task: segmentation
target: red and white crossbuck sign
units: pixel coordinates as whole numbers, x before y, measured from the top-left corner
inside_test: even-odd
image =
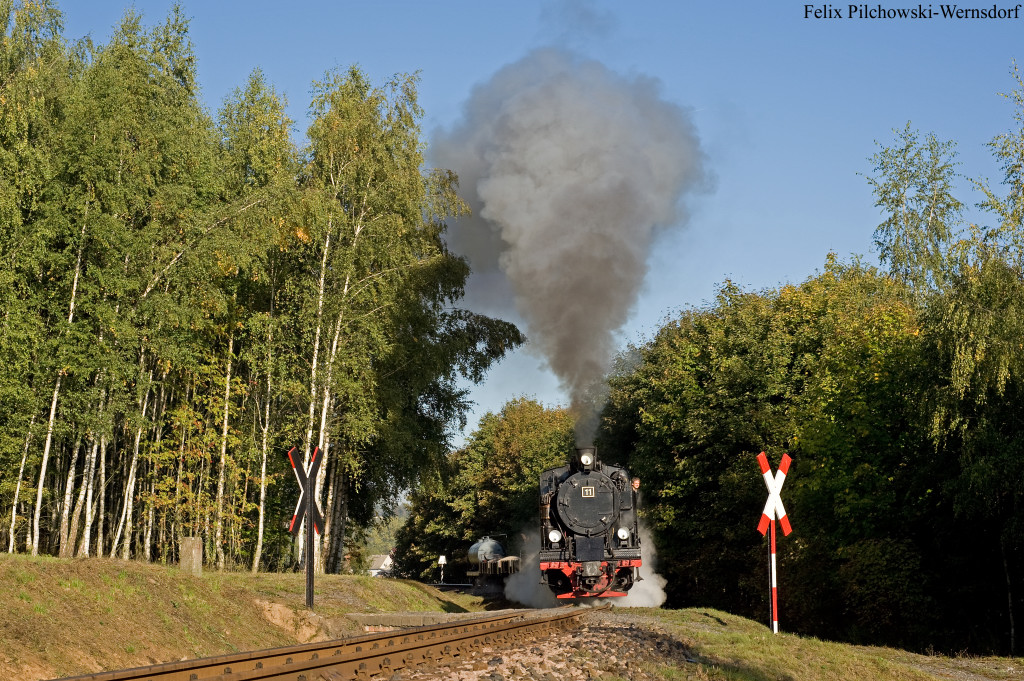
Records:
[[[772,625],[774,633],[778,633],[777,569],[776,562],[776,543],[775,520],[778,519],[783,529],[784,535],[788,536],[792,530],[787,514],[781,499],[780,493],[790,466],[791,459],[787,453],[783,455],[778,471],[773,476],[766,454],[762,451],[757,458],[769,495],[758,526],[758,530],[763,536],[770,527],[771,531],[770,546],[771,555],[770,562],[771,595],[772,607]]]
[[[792,530],[790,523],[780,496],[780,493],[790,466],[791,459],[787,453],[783,456],[778,470],[773,477],[766,454],[762,451],[757,457],[765,483],[768,489],[769,495],[757,530],[764,536],[772,519],[779,519],[784,535],[788,536]]]

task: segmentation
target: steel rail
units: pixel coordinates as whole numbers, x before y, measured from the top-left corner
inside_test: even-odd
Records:
[[[389,639],[396,638],[396,631],[311,643],[165,663],[121,670],[100,672],[70,677],[63,677],[58,681],[199,681],[227,675],[233,679],[238,679],[237,673],[284,665],[297,664],[312,660],[342,655],[348,652],[387,646]],[[448,630],[488,627],[524,618],[521,612],[495,615],[411,628],[397,634],[401,636],[413,634],[427,635]]]
[[[124,670],[103,672],[66,678],[60,681],[302,681],[358,679],[407,667],[433,663],[466,655],[473,647],[519,639],[535,633],[566,627],[575,622],[586,611],[574,608],[553,615],[526,619],[521,612],[412,628],[407,630],[314,643],[161,664]]]
[[[226,674],[211,678],[207,681],[350,681],[354,679],[365,679],[378,674],[389,675],[395,671],[407,667],[433,664],[466,656],[475,647],[518,640],[537,633],[545,633],[568,626],[580,618],[585,611],[574,608],[570,611],[550,616],[485,625],[476,630],[466,627],[455,627],[447,632],[432,632],[429,636],[411,631],[391,638],[386,646],[356,651],[330,658],[250,671],[239,674]]]

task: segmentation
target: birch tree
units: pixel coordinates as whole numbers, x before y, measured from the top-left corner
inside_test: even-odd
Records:
[[[396,76],[381,87],[373,87],[356,67],[331,75],[315,87],[307,175],[304,185],[308,242],[316,256],[305,259],[321,266],[312,273],[307,318],[312,348],[307,449],[333,442],[322,469],[336,474],[326,478],[329,484],[332,559],[329,568],[337,569],[344,541],[348,494],[372,478],[373,486],[385,491],[397,478],[387,464],[368,469],[367,451],[380,442],[395,406],[382,390],[390,375],[381,371],[401,342],[418,342],[404,334],[413,324],[413,308],[443,326],[445,307],[460,296],[468,270],[463,262],[448,253],[441,239],[446,218],[466,211],[456,194],[454,176],[422,173],[423,157],[415,76]],[[511,325],[479,325],[473,347],[450,351],[441,374],[450,377],[462,361],[484,366],[523,339]],[[417,453],[383,449],[378,452],[406,459]],[[442,333],[432,338],[443,346],[455,345]],[[456,411],[441,412],[439,419],[447,424]],[[318,499],[324,489],[324,478],[316,481]],[[429,371],[421,389],[438,375]],[[450,332],[460,326],[452,315]],[[429,349],[427,333],[420,348]]]
[[[11,227],[0,235],[0,410],[0,487],[10,551],[25,537],[28,551],[170,560],[179,536],[200,534],[217,565],[286,565],[284,532],[270,518],[289,503],[273,482],[287,472],[282,454],[294,443],[327,451],[326,475],[316,482],[321,501],[327,501],[331,538],[324,556],[332,571],[341,568],[348,516],[364,517],[375,503],[393,496],[446,448],[449,431],[467,408],[459,377],[479,380],[487,366],[523,340],[514,326],[454,308],[469,269],[443,245],[444,220],[464,212],[453,173],[424,170],[415,77],[397,76],[378,88],[356,68],[331,74],[316,86],[308,148],[296,150],[282,100],[257,70],[224,104],[216,124],[198,101],[195,57],[180,7],[150,29],[130,10],[105,45],[63,43],[59,13],[51,3],[0,0],[0,16],[6,17],[0,47],[0,214]]]

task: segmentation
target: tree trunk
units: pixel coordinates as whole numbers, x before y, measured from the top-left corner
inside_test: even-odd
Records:
[[[167,542],[167,514],[162,511],[159,526],[157,544],[160,548],[159,560],[164,564],[168,564],[168,552],[173,553],[173,546],[169,546]]]
[[[1001,555],[1006,583],[1006,591],[1008,604],[1010,651],[1011,656],[1016,656],[1016,638],[1015,627],[1014,604],[1012,589],[1012,574],[1010,570],[1006,553],[1005,542],[1000,540]]]
[[[78,556],[89,556],[89,543],[92,538],[92,524],[94,509],[92,498],[95,493],[96,467],[96,456],[100,448],[100,442],[105,436],[101,434],[98,441],[93,436],[92,447],[89,462],[86,467],[89,471],[88,480],[88,486],[85,493],[85,528],[82,532],[82,541],[78,549]],[[101,388],[99,394],[99,416],[100,428],[102,431],[102,422],[103,412],[106,407],[106,388]],[[100,470],[104,466],[102,457],[99,462]],[[103,555],[102,546],[95,554]],[[100,496],[102,496],[102,486],[100,486]]]
[[[320,338],[322,327],[323,306],[325,293],[328,255],[333,225],[333,221],[329,219],[327,233],[325,240],[318,287],[317,318],[314,332],[313,351],[310,376],[310,400],[304,460],[308,461],[312,448],[313,430],[315,418],[315,407],[317,399],[318,365]]]
[[[136,429],[135,444],[125,487],[123,512],[112,544],[111,555],[116,554],[123,530],[124,541],[120,545],[122,549],[122,560],[130,559],[133,523],[134,499],[137,475],[139,454],[139,445],[143,428],[141,426]]]
[[[204,533],[208,530],[208,506],[203,503],[203,498],[209,466],[209,457],[202,455],[201,459],[200,474],[197,481],[195,496],[195,512],[194,519],[193,536],[199,536],[201,528]],[[207,514],[206,523],[201,526],[201,521],[205,511]]]
[[[88,556],[91,537],[91,528],[94,516],[94,506],[93,501],[96,475],[95,471],[100,442],[94,438],[86,469],[88,471],[86,488],[85,511],[86,517],[82,540],[79,545],[77,555],[82,556]],[[102,425],[102,418],[105,408],[107,391],[102,387],[101,392],[99,410],[100,422]],[[71,531],[72,536],[77,536],[77,509],[76,518]],[[102,555],[101,548],[96,554]],[[101,468],[104,462],[100,461]]]
[[[87,482],[85,488],[85,498],[84,503],[86,516],[82,539],[78,547],[77,556],[89,556],[90,531],[94,516],[94,505],[93,501],[96,473],[96,463],[98,458],[99,442],[94,440],[86,465],[87,475]],[[78,512],[77,508],[70,535],[77,536]]]
[[[82,538],[80,542],[77,555],[81,557],[86,557],[90,556],[89,549],[91,538],[90,528],[88,524],[84,529]],[[86,507],[86,512],[87,518],[95,519],[97,515],[97,507],[99,502],[99,498],[94,498],[92,502]],[[99,556],[99,551],[96,552]]]
[[[102,433],[100,442],[99,487],[99,505],[97,525],[96,555],[102,557],[104,552],[104,529],[106,518],[106,451],[107,439],[105,434]]]
[[[317,446],[321,448],[321,463],[315,480],[308,481],[314,495],[314,503],[322,509],[326,508],[320,503],[327,472],[331,462],[328,453],[327,443],[323,441],[323,429],[321,429],[321,443]],[[313,536],[315,543],[313,547],[313,561],[315,572],[321,575],[324,571],[324,563],[322,553],[326,546],[327,535],[319,536],[314,530]]]
[[[21,462],[12,506],[8,553],[13,553],[15,546],[15,529],[17,517],[17,510],[19,499],[21,486],[32,434],[32,429],[35,419],[35,414],[31,417],[23,451],[23,456]]]
[[[74,555],[80,519],[83,506],[87,506],[86,497],[91,503],[91,493],[93,485],[93,475],[98,445],[94,435],[89,434],[92,444],[83,467],[82,482],[71,518],[70,527],[65,533],[65,523],[62,517],[61,540],[60,557],[70,557]],[[101,422],[105,404],[106,389],[101,388],[98,404],[98,412]],[[95,380],[94,385],[98,385],[103,379],[104,372],[100,371]],[[99,335],[99,342],[102,342],[103,334],[102,331]],[[73,482],[73,478],[69,473],[69,481]],[[67,494],[65,508],[69,500]],[[74,461],[77,461],[77,448]],[[76,465],[73,461],[72,468]],[[89,509],[86,515],[90,515]]]
[[[40,520],[43,494],[45,487],[45,480],[55,421],[58,401],[63,374],[59,368],[51,403],[47,428],[47,432],[40,469],[39,482],[33,521],[32,556],[37,555],[39,550],[40,532]],[[82,255],[84,246],[89,203],[85,203],[85,212],[78,246],[69,305],[68,325],[73,324],[78,284],[81,272]]]
[[[67,535],[67,542],[66,557],[74,556],[82,511],[86,504],[86,496],[92,497],[89,493],[92,487],[98,443],[94,440],[87,456],[83,470],[82,482],[74,509],[71,515],[70,525]],[[65,554],[63,546],[61,550]]]
[[[344,316],[344,309],[338,315],[333,332],[330,353],[326,365],[320,414],[319,444],[324,452],[324,459],[320,465],[325,474],[315,481],[315,499],[319,500],[322,496],[322,490],[326,476],[326,471],[328,464],[327,456],[329,448],[327,444],[328,416],[332,407],[332,394],[331,387],[333,379],[333,370],[337,355]],[[323,572],[325,561],[320,555],[321,547],[318,543],[314,557],[318,572]],[[326,531],[323,540],[323,550],[330,552],[329,542],[334,541],[328,537]],[[350,276],[346,276],[342,294],[343,298],[347,296],[350,283]],[[330,517],[332,510],[328,505],[327,512]]]
[[[172,546],[171,551],[172,555],[171,562],[174,562],[174,547],[179,545],[180,537],[185,535],[182,528],[181,493],[181,488],[184,463],[184,454],[187,429],[183,421],[181,424],[181,438],[179,447],[175,488],[173,519],[171,527]],[[184,396],[186,405],[188,403],[189,391],[187,385]]]
[[[303,444],[304,452],[301,465],[305,465],[310,459],[310,454],[313,449],[312,445],[318,389],[319,369],[318,362],[319,358],[320,338],[322,328],[323,306],[326,287],[326,279],[329,250],[333,225],[333,219],[329,219],[325,239],[318,286],[317,305],[317,314],[314,332],[313,351],[310,374],[310,398],[306,438]],[[304,517],[296,537],[298,558],[302,561],[304,554],[305,533],[303,529],[308,519]]]
[[[51,446],[57,405],[63,375],[59,374],[56,381],[52,397],[40,470],[33,521],[33,527],[31,555],[38,556],[40,535],[40,523],[43,495],[45,487],[45,479]]]
[[[340,573],[344,566],[345,543],[347,524],[348,500],[348,484],[349,478],[343,466],[339,466],[335,486],[333,505],[331,510],[332,520],[332,534],[329,561],[329,570],[333,573]]]
[[[229,417],[230,393],[233,352],[233,330],[229,337],[228,356],[225,385],[223,419],[217,491],[214,541],[216,551],[217,569],[222,571],[225,567],[225,555],[223,545],[223,519],[224,491],[226,470]]]
[[[322,478],[327,487],[327,494],[326,501],[323,507],[324,514],[324,530],[321,541],[322,546],[318,547],[318,553],[316,557],[316,573],[330,572],[330,550],[333,527],[332,508],[335,490],[338,464],[336,457],[332,457],[330,461],[325,461]]]
[[[122,530],[124,530],[124,542],[122,548],[122,558],[127,561],[130,556],[133,527],[133,514],[135,489],[141,438],[144,425],[140,424],[136,430],[133,452],[125,488],[125,498],[122,515],[111,546],[111,556],[115,555],[120,541]],[[145,415],[148,408],[148,400],[152,375],[150,370],[141,402],[141,420],[145,420]]]
[[[143,550],[144,558],[145,562],[152,562],[152,541],[155,518],[155,505],[154,503],[156,495],[155,485],[156,473],[155,469],[151,471],[150,482],[150,501],[147,506],[147,517]]]
[[[262,456],[260,478],[259,509],[258,516],[257,541],[253,559],[252,572],[256,574],[259,570],[263,545],[267,484],[268,437],[270,421],[270,413],[272,397],[272,331],[268,331],[267,378],[263,422],[261,426],[261,450]]]
[[[347,495],[345,467],[340,458],[335,456],[333,467],[331,471],[328,498],[326,503],[325,538],[324,542],[326,555],[324,561],[325,572],[336,574],[340,572],[343,566],[345,525],[345,511],[347,511]]]
[[[156,480],[159,470],[159,465],[154,459],[150,457],[150,493],[147,508],[147,517],[143,553],[145,562],[152,562],[152,541],[155,518]],[[154,426],[153,451],[159,453],[162,440],[164,416],[166,412],[167,399],[166,384],[167,374],[165,370],[160,378],[160,392],[158,400],[154,404]]]
[[[62,558],[70,558],[74,537],[69,541],[68,533],[71,513],[71,504],[73,496],[77,465],[82,441],[80,435],[75,443],[70,457],[63,501],[61,508],[61,519],[58,537],[59,541],[58,555]],[[82,489],[84,490],[84,476]]]

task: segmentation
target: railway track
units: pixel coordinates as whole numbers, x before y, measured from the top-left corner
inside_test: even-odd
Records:
[[[586,610],[572,608],[549,615],[529,617],[516,613],[476,618],[438,625],[431,625],[400,631],[183,661],[64,678],[60,681],[339,681],[350,679],[366,679],[407,667],[439,663],[466,655],[474,647],[516,640],[575,625]]]

